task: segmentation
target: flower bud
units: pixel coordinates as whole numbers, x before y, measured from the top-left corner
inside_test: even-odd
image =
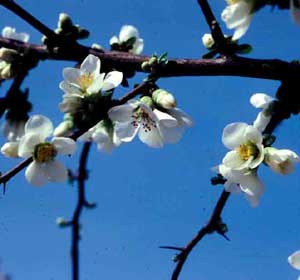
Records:
[[[19,56],[18,52],[14,50],[6,48],[0,48],[0,59],[3,60],[7,62],[11,62],[17,59]]]
[[[294,168],[294,164],[295,162],[299,162],[299,158],[297,154],[290,150],[286,150],[286,149],[279,150],[275,148],[269,147],[268,147],[264,149],[265,153],[265,157],[264,160],[267,165],[274,171],[282,175],[287,175],[293,172]]]
[[[145,104],[152,108],[154,107],[153,101],[151,97],[147,96],[144,96],[140,98],[140,102]]]
[[[156,103],[161,107],[165,109],[171,109],[176,107],[176,101],[173,95],[170,93],[162,89],[156,89],[152,94],[152,98],[154,101]]]
[[[8,157],[17,158],[18,156],[18,149],[19,143],[17,142],[6,142],[1,148],[1,152],[4,156]]]
[[[149,71],[151,68],[148,61],[144,61],[141,66],[142,70],[145,71]]]
[[[12,78],[14,74],[13,75],[13,71],[10,63],[6,63],[3,68],[1,66],[0,69],[0,79],[8,79]]]
[[[158,60],[159,59],[155,56],[152,56],[149,60],[148,62],[150,66],[153,66],[157,64]]]
[[[91,47],[92,49],[99,50],[104,50],[102,46],[100,44],[94,43],[93,43]]]
[[[202,40],[203,45],[208,49],[211,49],[212,47],[215,43],[213,38],[211,34],[207,33],[203,35]]]
[[[67,29],[71,28],[73,24],[71,19],[69,15],[65,13],[60,13],[59,18],[58,24],[58,28],[65,29]]]

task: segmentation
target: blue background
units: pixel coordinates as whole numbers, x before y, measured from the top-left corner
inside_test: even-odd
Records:
[[[161,245],[183,246],[207,220],[222,190],[221,186],[210,186],[211,168],[221,162],[226,150],[221,141],[222,128],[230,122],[242,121],[251,124],[259,112],[248,103],[252,93],[264,92],[274,96],[279,83],[274,81],[233,77],[162,78],[158,84],[175,95],[179,106],[194,118],[194,128],[188,129],[180,142],[158,150],[148,148],[137,140],[122,146],[109,155],[98,152],[94,146],[89,160],[90,178],[87,184],[87,198],[98,203],[97,209],[84,211],[82,218],[82,239],[80,243],[81,261],[81,279],[94,280],[98,279],[163,280],[169,279],[174,266],[172,259],[174,252],[157,248]],[[298,273],[287,264],[287,256],[300,247],[299,165],[291,176],[280,176],[263,166],[259,173],[267,188],[258,208],[251,208],[243,196],[231,196],[224,212],[223,217],[229,228],[230,243],[217,235],[206,236],[190,256],[182,273],[182,279],[232,279],[239,280],[296,279]],[[7,184],[7,194],[0,196],[0,256],[2,260],[2,270],[8,273],[16,280],[54,280],[71,278],[70,253],[70,229],[59,229],[55,223],[56,217],[63,216],[67,219],[71,217],[77,198],[76,188],[66,184],[50,184],[42,188],[35,188],[28,184],[22,171]],[[66,12],[72,16],[73,21],[90,30],[92,34],[85,44],[99,43],[107,48],[110,37],[118,33],[123,23],[137,26],[145,43],[145,54],[168,52],[169,57],[201,58],[205,51],[200,38],[209,31],[196,1],[177,1],[173,0],[157,1],[121,0],[107,1],[86,0],[78,1],[29,1],[18,2],[49,26],[55,29],[59,12]],[[241,41],[253,44],[254,50],[251,57],[266,58],[299,59],[299,27],[293,24],[289,12],[266,8],[255,15],[248,33]],[[34,106],[33,113],[43,114],[51,118],[56,125],[63,119],[57,105],[63,97],[58,85],[62,78],[62,68],[74,65],[68,62],[44,61],[30,73],[23,86],[30,87],[30,96]],[[274,147],[291,149],[299,153],[299,116],[285,122],[276,130],[277,140]],[[11,26],[31,34],[31,42],[40,43],[41,35],[13,14],[1,7],[0,27]],[[226,1],[211,1],[215,13],[219,18]],[[6,171],[18,162],[1,157],[1,171]],[[76,170],[79,148],[75,157],[66,160],[67,166]],[[144,75],[140,74],[129,83],[141,82]],[[115,92],[120,95],[128,90],[121,87]],[[2,97],[8,85],[4,85],[0,90]]]

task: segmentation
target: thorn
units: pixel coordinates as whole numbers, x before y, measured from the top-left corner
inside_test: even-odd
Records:
[[[181,252],[185,250],[184,249],[183,247],[167,246],[159,246],[160,249],[167,249],[179,251]]]

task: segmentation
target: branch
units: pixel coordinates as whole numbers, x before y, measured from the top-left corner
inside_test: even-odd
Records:
[[[177,263],[172,275],[172,280],[178,280],[180,274],[184,265],[186,260],[191,252],[195,247],[202,239],[205,235],[210,234],[216,231],[218,227],[219,222],[221,219],[221,215],[228,200],[230,193],[223,190],[219,199],[207,224],[201,228],[199,232],[191,239],[183,249],[177,256],[176,259]],[[276,115],[275,113],[263,133],[271,134],[275,129],[286,117],[282,112],[278,111]],[[228,237],[224,236],[226,239]]]
[[[87,204],[85,196],[85,181],[87,178],[87,172],[86,168],[88,156],[90,150],[91,144],[90,142],[84,144],[81,155],[80,160],[79,166],[78,183],[78,200],[77,205],[75,209],[71,223],[72,229],[72,247],[71,251],[72,263],[72,268],[73,280],[79,280],[79,252],[80,230],[80,224],[79,222],[81,213],[83,209]]]
[[[213,13],[207,0],[197,0],[198,3],[206,20],[206,21],[209,26],[210,27],[212,36],[216,44],[218,51],[222,54],[226,54],[226,40],[222,31]]]
[[[161,77],[190,76],[239,76],[243,77],[267,79],[273,80],[296,79],[300,79],[300,64],[292,63],[277,59],[257,59],[238,57],[225,57],[216,59],[188,59],[184,58],[170,59],[167,65],[162,68],[157,68],[157,74]],[[135,55],[123,52],[110,51],[104,52],[81,45],[69,46],[65,49],[56,47],[53,51],[49,52],[45,46],[31,44],[19,42],[11,39],[0,37],[0,47],[4,47],[16,50],[20,52],[27,52],[30,50],[33,55],[40,60],[62,60],[79,62],[83,61],[88,54],[92,54],[99,57],[105,68],[115,68],[123,72],[131,71],[146,72],[141,69],[141,64],[149,59],[150,56]]]
[[[61,39],[59,35],[58,35],[53,31],[36,18],[33,16],[12,0],[0,0],[0,4],[12,12],[17,15],[25,21],[29,23],[30,25],[43,34],[51,40],[55,42],[60,41]]]

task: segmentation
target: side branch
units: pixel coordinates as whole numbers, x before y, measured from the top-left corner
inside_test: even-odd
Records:
[[[243,77],[267,79],[273,80],[296,79],[300,79],[300,64],[296,63],[291,63],[277,59],[257,59],[238,57],[225,57],[214,59],[187,59],[183,58],[173,59],[169,59],[169,63],[162,68],[158,68],[157,72],[160,77],[193,76],[239,76]],[[101,60],[102,64],[107,68],[115,68],[123,72],[130,71],[146,72],[141,69],[141,64],[149,59],[149,56],[134,55],[122,52],[111,51],[104,52],[81,45],[76,45],[65,49],[57,48],[50,52],[43,46],[18,42],[14,40],[0,37],[0,47],[4,47],[16,50],[20,52],[31,52],[37,58],[41,60],[62,60],[80,62],[89,54],[97,55]]]
[[[90,150],[91,144],[90,142],[84,144],[81,155],[80,159],[78,175],[78,200],[77,205],[75,209],[71,223],[72,227],[72,247],[71,251],[72,263],[72,270],[73,280],[79,280],[79,252],[80,230],[80,225],[79,221],[81,213],[83,209],[87,204],[85,196],[85,181],[87,178],[87,172],[86,168],[88,156]]]

